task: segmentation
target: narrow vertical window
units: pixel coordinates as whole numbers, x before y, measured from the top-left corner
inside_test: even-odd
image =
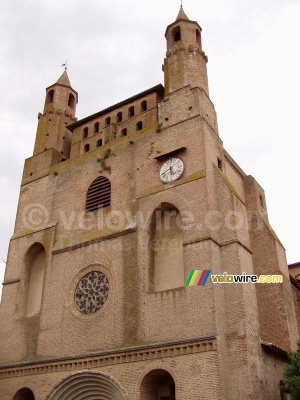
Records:
[[[196,41],[199,46],[201,46],[201,35],[199,30],[197,28],[196,31]]]
[[[68,104],[69,108],[70,106],[73,110],[75,106],[75,98],[73,94],[69,94]]]
[[[99,132],[99,128],[100,126],[99,122],[96,122],[94,125],[94,133],[95,133]]]
[[[145,100],[146,101],[142,101],[141,106],[141,112],[143,112],[147,111],[147,101]]]
[[[83,139],[86,139],[88,136],[89,130],[88,132],[88,127],[85,127],[83,130]]]
[[[84,152],[88,152],[90,149],[90,145],[88,144],[87,143],[84,147]]]
[[[107,126],[111,124],[111,118],[109,117],[108,116],[105,120],[105,126]]]
[[[122,117],[122,112],[118,112],[117,114],[116,121],[118,123],[122,122],[123,116]]]
[[[263,199],[262,195],[258,196],[260,197],[260,202],[262,209],[264,206]]]
[[[222,161],[218,158],[217,157],[218,163],[218,167],[221,171],[222,169]]]
[[[139,121],[136,125],[136,130],[139,131],[143,129],[143,125],[142,121]]]
[[[123,137],[127,136],[127,129],[125,128],[123,129],[122,129],[121,133],[121,137]]]
[[[46,105],[53,103],[54,97],[54,91],[53,89],[51,90],[47,93],[46,100]]]
[[[181,34],[180,27],[178,26],[174,28],[172,34],[173,34],[173,38],[174,42],[177,42],[181,40]]]
[[[97,142],[96,147],[101,147],[103,142],[102,143],[102,139],[99,139]]]
[[[134,108],[132,105],[128,110],[128,116],[129,118],[134,116],[135,115]]]

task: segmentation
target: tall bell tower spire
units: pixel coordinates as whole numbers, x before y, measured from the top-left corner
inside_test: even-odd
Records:
[[[34,156],[52,148],[56,150],[62,154],[62,159],[69,158],[71,142],[71,132],[65,127],[75,121],[76,105],[78,101],[78,94],[71,86],[66,69],[65,70],[57,81],[46,89],[46,95],[43,113],[38,115],[39,120],[34,150]]]
[[[206,65],[207,61],[207,57],[202,49],[201,34],[202,30],[198,23],[189,19],[181,6],[180,10],[175,22],[171,24],[167,27],[165,35],[167,40],[167,52],[163,67],[165,78],[165,83],[166,95],[173,92],[188,85],[201,87],[208,96],[208,85]]]

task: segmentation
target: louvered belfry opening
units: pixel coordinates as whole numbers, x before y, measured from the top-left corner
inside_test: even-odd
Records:
[[[108,178],[101,176],[97,177],[90,186],[87,193],[86,208],[86,212],[94,211],[105,207],[110,206],[111,198],[111,184]]]

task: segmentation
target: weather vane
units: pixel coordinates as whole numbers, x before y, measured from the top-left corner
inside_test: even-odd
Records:
[[[182,7],[182,0],[181,1],[181,9]]]
[[[67,59],[65,63],[61,65],[62,68],[63,66],[66,72],[67,69],[67,65],[68,61]]]

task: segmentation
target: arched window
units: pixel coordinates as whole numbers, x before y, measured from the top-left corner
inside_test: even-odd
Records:
[[[122,129],[121,133],[121,137],[123,137],[127,136],[127,129],[125,128],[123,129]]]
[[[18,391],[13,398],[13,400],[35,400],[35,397],[31,389],[27,388],[23,388],[19,390]]]
[[[88,137],[88,133],[89,133],[88,131],[88,127],[85,127],[83,130],[83,139],[86,139]]]
[[[25,265],[26,275],[25,279],[26,285],[25,290],[24,313],[27,317],[29,317],[37,314],[40,310],[42,298],[43,287],[45,267],[46,257],[46,253],[44,247],[40,243],[36,243],[31,246],[26,255],[25,260]]]
[[[162,369],[156,369],[151,371],[143,378],[140,389],[140,398],[144,400],[160,399],[169,400],[176,400],[176,396],[175,383],[173,378],[170,373]]]
[[[70,107],[73,109],[74,109],[75,103],[75,98],[73,94],[69,94],[68,105]]]
[[[196,31],[196,41],[199,46],[201,46],[201,35],[199,30],[197,28]]]
[[[142,121],[139,121],[136,125],[136,130],[139,131],[143,129],[143,125]]]
[[[122,117],[122,112],[118,112],[117,114],[116,121],[118,123],[122,122],[123,116]]]
[[[109,117],[108,116],[105,120],[105,126],[107,126],[111,124],[111,118]]]
[[[94,211],[105,207],[110,206],[111,200],[111,184],[108,178],[101,176],[95,179],[88,189],[86,201],[86,212]]]
[[[134,116],[135,114],[134,110],[134,106],[131,106],[128,110],[128,116],[129,118]]]
[[[53,103],[54,97],[54,91],[53,89],[51,90],[47,93],[46,100],[46,105]]]
[[[103,142],[102,143],[102,139],[99,139],[97,142],[96,147],[101,147]]]
[[[147,111],[147,102],[145,99],[143,102],[142,100],[141,107],[141,112],[143,112]]]
[[[96,122],[94,125],[94,133],[100,132],[99,131],[100,126],[99,122]]]
[[[90,145],[88,144],[87,143],[84,147],[84,152],[88,152],[90,149]]]
[[[169,203],[163,203],[153,212],[150,229],[150,251],[151,253],[149,273],[150,290],[157,292],[184,286],[184,272],[183,249],[183,236],[181,226],[181,216],[179,210],[173,205]]]
[[[181,34],[180,27],[178,26],[174,28],[172,32],[174,42],[177,42],[181,40]]]

